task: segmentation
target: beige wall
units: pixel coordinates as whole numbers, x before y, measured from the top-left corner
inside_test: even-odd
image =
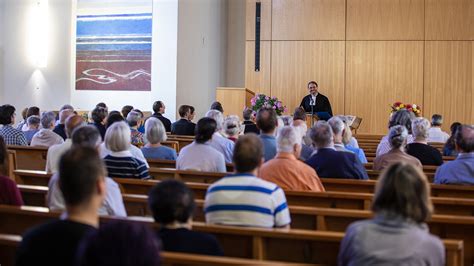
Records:
[[[246,8],[245,1],[239,0],[228,0],[227,13],[227,43],[226,82],[225,87],[245,87],[245,10]]]
[[[452,122],[474,123],[474,0],[306,0],[302,1],[286,0],[262,0],[262,13],[261,72],[254,72],[254,28],[255,0],[246,0],[246,51],[245,86],[251,90],[279,97],[287,106],[290,111],[299,104],[302,97],[307,94],[306,83],[310,80],[318,81],[321,92],[329,97],[336,113],[362,116],[361,133],[385,133],[391,103],[399,101],[421,105],[424,117],[430,117],[434,113],[442,113],[445,118],[445,129]]]

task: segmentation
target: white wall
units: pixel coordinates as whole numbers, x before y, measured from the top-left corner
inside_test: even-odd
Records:
[[[208,109],[210,105],[215,99],[215,93],[216,87],[225,85],[226,53],[226,30],[227,24],[226,13],[227,1],[219,0],[179,0],[178,27],[178,48],[177,105],[186,104],[192,105],[196,108],[197,118],[203,116]]]
[[[103,101],[109,106],[109,110],[119,110],[125,105],[131,105],[143,111],[151,111],[153,102],[157,100],[164,101],[167,109],[166,116],[173,120],[175,119],[176,99],[176,74],[177,40],[178,6],[178,0],[154,0],[153,9],[153,35],[152,58],[152,90],[149,92],[139,92],[129,91],[125,92],[117,91],[77,91],[74,89],[75,85],[75,81],[71,79],[71,100],[73,105],[79,109],[90,110],[99,102]],[[74,62],[71,63],[72,73],[75,73],[74,66]],[[70,49],[74,52],[74,43]],[[74,31],[76,26],[71,22]]]

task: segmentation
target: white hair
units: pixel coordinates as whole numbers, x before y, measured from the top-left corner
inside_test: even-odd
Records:
[[[151,117],[146,120],[145,125],[145,129],[146,139],[152,144],[156,144],[167,140],[167,138],[166,131],[162,122],[158,119],[154,117]]]
[[[40,120],[42,128],[46,129],[50,129],[53,126],[56,119],[56,116],[54,112],[48,111],[50,112],[43,112]]]
[[[226,134],[230,136],[234,136],[239,134],[240,130],[240,120],[238,116],[234,115],[230,115],[225,119],[224,124],[224,129]]]
[[[430,122],[426,119],[422,117],[418,118],[417,118],[412,121],[412,130],[413,136],[416,140],[418,138],[427,139],[429,134],[428,132],[430,127]]]
[[[141,118],[142,120],[142,115],[138,112],[133,110],[129,112],[126,118],[126,120],[131,127],[137,126]]]
[[[289,126],[285,126],[278,130],[277,138],[276,136],[277,147],[277,151],[280,152],[293,152],[295,143],[296,144],[301,145],[302,139],[302,138],[293,127]]]
[[[285,116],[281,116],[281,118],[285,126],[291,126],[293,122],[293,117],[288,115],[283,115]]]
[[[223,129],[224,117],[222,113],[220,111],[216,110],[209,110],[205,115],[205,117],[211,118],[215,120],[217,125],[216,128],[217,131],[221,131]]]
[[[129,127],[124,121],[120,121],[112,124],[107,130],[105,136],[105,145],[107,149],[113,152],[117,152],[129,150],[131,143],[131,132]]]
[[[342,119],[336,116],[334,116],[328,120],[329,125],[330,125],[334,135],[337,135],[342,134],[343,130],[344,132],[345,125]]]

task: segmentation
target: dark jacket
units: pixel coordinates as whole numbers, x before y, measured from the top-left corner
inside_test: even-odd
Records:
[[[58,126],[57,124],[53,130],[53,132],[54,132],[59,135],[65,140],[67,139],[67,137],[65,129],[65,124],[58,124]]]
[[[160,120],[163,124],[165,128],[166,132],[171,132],[171,121],[167,118],[162,115],[163,114],[157,113],[155,113],[151,116]]]
[[[195,134],[195,124],[186,119],[180,119],[172,124],[171,127],[171,134],[176,135],[187,135],[194,136]]]
[[[313,113],[320,112],[328,112],[332,117],[333,115],[331,105],[328,98],[322,94],[318,93],[316,97],[316,102],[313,108]],[[311,95],[306,95],[302,100],[299,106],[304,108],[306,112],[311,112]]]
[[[363,165],[358,159],[354,153],[345,152],[339,151],[329,148],[317,149],[317,153],[310,157],[305,163],[315,169],[317,173],[320,178],[335,178],[358,179],[368,179],[367,173]]]
[[[248,121],[243,121],[243,125],[245,125],[244,134],[251,133],[260,134],[260,130],[257,128],[256,124],[251,121],[250,121],[246,120]]]

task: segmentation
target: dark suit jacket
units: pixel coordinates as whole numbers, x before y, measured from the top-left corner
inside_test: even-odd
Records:
[[[59,135],[65,140],[67,139],[67,136],[65,130],[65,124],[58,124],[58,126],[57,124],[53,130],[53,132],[54,132]]]
[[[257,128],[256,124],[251,121],[243,121],[243,125],[245,125],[244,134],[250,133],[254,133],[258,135],[260,134],[260,130]]]
[[[195,134],[195,124],[186,119],[180,119],[172,124],[171,127],[171,134],[176,135],[187,135],[194,136]]]
[[[166,132],[171,132],[171,121],[162,115],[163,114],[157,113],[155,113],[151,116],[160,120],[163,124],[165,128]],[[193,134],[194,136],[194,133]]]
[[[313,111],[314,113],[319,112],[328,112],[332,117],[333,115],[331,105],[328,98],[322,94],[318,93],[316,97],[316,102],[314,108],[313,106]],[[311,99],[311,95],[306,95],[302,100],[300,106],[304,108],[306,112],[311,112],[311,104],[310,106]]]
[[[358,159],[355,154],[347,152],[338,151],[328,148],[324,148],[322,149],[318,149],[317,153],[310,157],[305,163],[315,169],[317,173],[320,178],[337,178],[360,179],[368,179],[368,176],[363,165]]]

